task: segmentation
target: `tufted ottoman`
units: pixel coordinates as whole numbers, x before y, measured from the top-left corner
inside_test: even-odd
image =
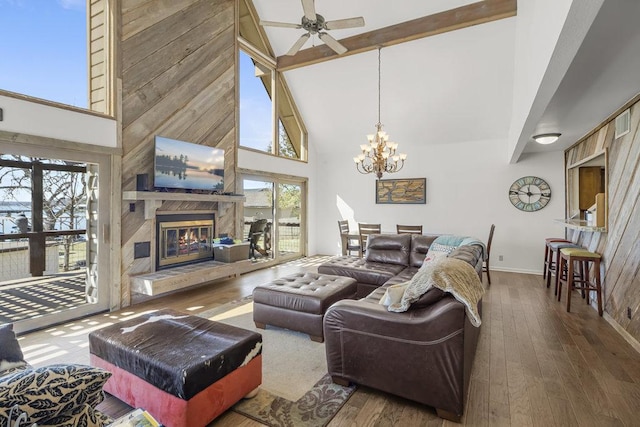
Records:
[[[261,334],[171,310],[159,310],[91,332],[89,336],[90,363],[113,373],[103,389],[134,407],[142,407],[166,427],[196,427],[205,426],[231,406],[258,387],[262,382]]]
[[[297,273],[276,280],[270,283],[256,287],[253,292],[254,306],[253,316],[256,327],[264,329],[267,324],[301,332],[308,334],[313,341],[323,342],[323,316],[329,306],[342,299],[354,298],[356,293],[356,281],[351,278],[313,273]]]

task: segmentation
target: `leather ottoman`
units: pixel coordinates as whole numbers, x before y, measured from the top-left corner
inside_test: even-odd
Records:
[[[356,281],[351,278],[313,273],[297,273],[276,280],[268,284],[257,286],[253,293],[254,306],[253,313],[256,327],[264,329],[267,324],[305,333],[314,341],[323,342],[323,316],[327,309],[334,303],[340,300],[356,298]]]
[[[114,395],[131,406],[144,408],[166,427],[193,427],[206,426],[215,418],[261,384],[262,378],[262,336],[254,332],[171,310],[159,310],[91,332],[89,336],[90,364],[112,371],[112,376],[105,385],[104,390]]]

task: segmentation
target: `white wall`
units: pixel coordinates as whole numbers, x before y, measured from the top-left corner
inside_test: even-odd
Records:
[[[497,140],[413,147],[403,170],[397,174],[385,175],[382,179],[427,177],[427,203],[423,205],[375,205],[375,175],[360,175],[355,169],[351,151],[320,156],[318,165],[319,179],[317,186],[317,235],[323,237],[318,239],[317,248],[319,254],[340,254],[340,242],[336,220],[349,219],[352,223],[363,222],[381,223],[383,230],[394,232],[397,223],[422,224],[424,233],[472,235],[486,242],[491,223],[496,225],[491,254],[492,268],[509,271],[540,273],[542,269],[544,238],[564,235],[564,229],[552,220],[563,217],[564,203],[563,152],[555,152],[525,156],[516,165],[505,163],[504,154],[507,148],[507,140]],[[551,201],[543,210],[531,213],[519,211],[509,202],[508,189],[516,179],[530,175],[541,177],[550,184],[552,191]],[[498,255],[504,255],[504,261],[498,261]]]
[[[68,141],[111,147],[117,147],[117,122],[112,119],[95,115],[52,106],[41,103],[0,95],[0,106],[3,110],[3,121],[0,121],[0,130],[9,132],[53,138]]]
[[[318,183],[316,176],[317,155],[315,149],[309,144],[308,162],[294,161],[252,151],[241,149],[238,150],[238,167],[244,169],[267,172],[304,178],[308,178],[308,186],[307,190],[308,196],[307,211],[308,231],[307,246],[309,255],[317,254],[317,238],[315,225],[317,221],[317,195]]]

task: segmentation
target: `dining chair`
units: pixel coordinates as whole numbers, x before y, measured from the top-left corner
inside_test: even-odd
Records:
[[[489,235],[486,247],[486,252],[483,263],[483,273],[486,273],[489,285],[491,284],[490,273],[490,266],[489,268],[490,260],[490,254],[491,244],[495,228],[494,224],[491,225],[491,226]]]
[[[381,234],[381,224],[359,223],[360,247],[361,245],[360,254],[361,258],[366,251],[366,247],[367,243],[368,235],[373,234]]]
[[[423,229],[423,225],[401,225],[397,224],[396,226],[397,230],[397,234],[422,234]]]
[[[338,223],[341,239],[342,251],[342,255],[351,255],[351,252],[356,252],[360,255],[360,240],[359,235],[354,234],[350,234],[350,229],[348,220],[339,220]]]

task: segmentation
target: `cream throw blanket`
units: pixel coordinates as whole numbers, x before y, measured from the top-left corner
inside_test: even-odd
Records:
[[[455,258],[439,257],[424,264],[409,282],[399,303],[395,303],[388,306],[388,311],[401,312],[407,311],[412,303],[416,301],[425,293],[433,287],[440,289],[453,295],[455,299],[465,305],[467,314],[473,326],[478,327],[482,322],[476,306],[484,294],[484,289],[476,271],[469,263]]]

